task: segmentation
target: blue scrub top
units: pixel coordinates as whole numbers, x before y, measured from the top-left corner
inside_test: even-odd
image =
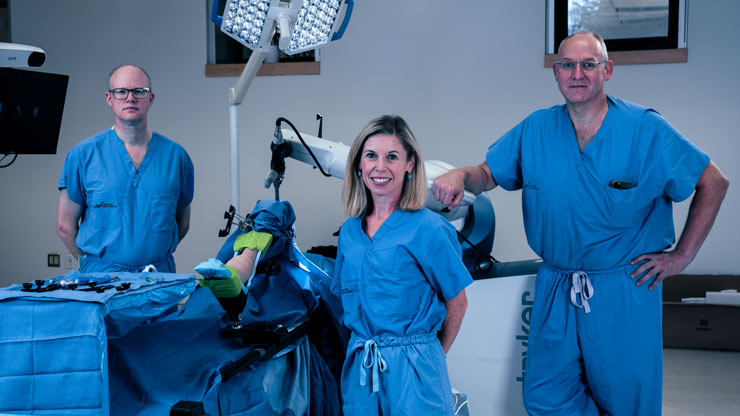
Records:
[[[667,249],[675,242],[672,201],[681,202],[691,195],[699,178],[709,162],[709,157],[684,137],[655,110],[607,95],[609,109],[600,128],[590,143],[580,152],[566,104],[536,111],[494,143],[487,152],[486,160],[495,181],[506,190],[521,189],[525,229],[529,245],[546,263],[561,269],[590,271],[605,270],[627,264],[638,255]],[[637,185],[631,189],[616,189],[608,185],[613,180],[630,180]]]
[[[334,270],[333,289],[341,298],[344,311],[343,323],[357,337],[368,340],[372,337],[401,337],[438,332],[446,316],[445,302],[456,296],[473,281],[461,259],[461,250],[453,226],[442,217],[426,208],[418,211],[403,211],[398,209],[391,214],[371,239],[362,228],[362,217],[351,217],[345,222],[340,231],[337,259]]]
[[[152,137],[146,154],[137,171],[134,166],[122,142],[113,129],[109,129],[79,143],[68,153],[58,186],[60,190],[66,187],[70,200],[84,207],[76,244],[83,252],[113,263],[124,265],[144,265],[158,262],[175,251],[178,241],[178,229],[175,217],[176,212],[186,207],[192,202],[194,189],[194,168],[190,158],[182,146],[155,132]]]

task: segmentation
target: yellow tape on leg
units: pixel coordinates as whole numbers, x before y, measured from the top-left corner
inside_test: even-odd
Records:
[[[269,248],[273,240],[273,236],[271,234],[252,230],[237,237],[234,243],[234,252],[240,252],[246,248],[262,252],[263,256]]]

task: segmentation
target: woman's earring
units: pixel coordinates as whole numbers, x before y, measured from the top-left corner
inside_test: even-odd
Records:
[[[407,181],[410,181],[412,178],[412,174],[409,172],[408,171],[406,177]]]
[[[357,176],[361,178],[362,176],[362,170],[358,170],[357,172]]]

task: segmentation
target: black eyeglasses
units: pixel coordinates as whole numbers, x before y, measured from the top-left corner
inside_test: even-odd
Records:
[[[117,88],[109,89],[108,92],[111,93],[114,99],[121,100],[127,99],[130,91],[134,98],[141,99],[149,97],[152,89],[145,87],[139,87],[131,89],[123,88]]]
[[[605,63],[607,61],[557,61],[556,63],[558,67],[562,70],[567,71],[574,71],[579,64],[582,71],[586,72],[590,72],[594,70],[601,64]]]

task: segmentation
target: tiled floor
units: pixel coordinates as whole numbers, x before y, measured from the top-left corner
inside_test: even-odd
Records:
[[[696,416],[700,415],[723,416],[740,416],[740,351],[722,351],[679,349],[666,349],[664,351],[664,371],[663,416]],[[737,329],[740,330],[740,322]]]

